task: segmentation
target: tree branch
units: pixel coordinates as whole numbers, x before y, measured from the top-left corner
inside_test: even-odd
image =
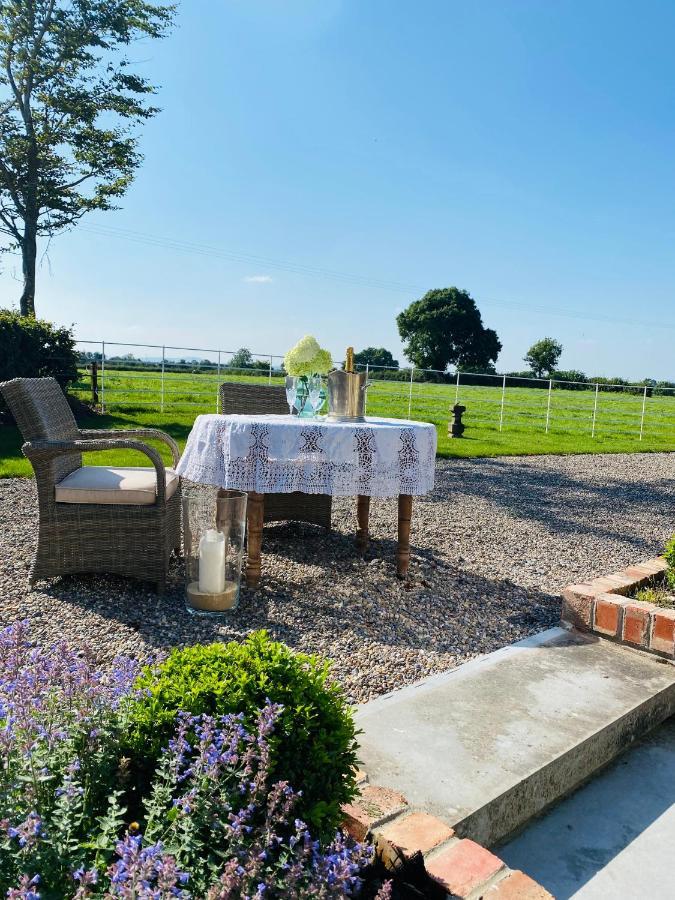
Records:
[[[87,180],[93,177],[95,177],[100,173],[94,172],[89,172],[72,182],[67,184],[63,185],[62,189],[65,191],[70,190],[75,187]]]
[[[25,116],[22,95],[15,81],[11,66],[12,55],[14,47],[14,43],[12,40],[8,46],[5,58],[5,69],[12,92],[19,107],[22,116],[25,122]]]
[[[4,178],[4,185],[9,193],[17,209],[23,217],[25,214],[25,208],[14,185],[12,183],[12,173],[7,167],[1,156],[0,158],[0,171]]]
[[[20,242],[22,238],[20,231],[16,227],[12,219],[2,210],[0,210],[0,220],[4,225],[7,233],[8,233],[18,241]]]
[[[35,66],[41,47],[42,43],[53,18],[53,13],[55,4],[55,0],[50,0],[48,8],[46,12],[40,29],[34,42],[31,54],[31,64],[25,90],[26,103],[29,101],[33,89],[35,78]]]

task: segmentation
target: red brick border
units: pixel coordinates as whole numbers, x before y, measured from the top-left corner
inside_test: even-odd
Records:
[[[457,838],[452,828],[439,819],[423,811],[411,810],[405,797],[397,792],[383,787],[368,785],[365,773],[359,772],[360,793],[351,803],[343,807],[344,819],[343,827],[355,840],[371,839],[378,855],[388,869],[395,871],[401,860],[422,852],[429,882],[455,900],[478,897],[492,900],[554,900],[551,894],[523,873],[509,869],[497,856],[471,840]]]
[[[624,596],[648,584],[667,571],[668,565],[663,557],[656,557],[607,576],[596,578],[580,584],[569,585],[563,590],[562,621],[564,625],[595,633],[608,639],[670,659],[675,659],[675,610],[665,609],[646,602],[629,599]]]

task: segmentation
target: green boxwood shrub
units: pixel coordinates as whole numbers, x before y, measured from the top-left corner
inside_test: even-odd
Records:
[[[71,329],[56,326],[48,322],[30,317],[21,316],[18,312],[0,308],[0,382],[17,377],[38,377],[53,376],[64,389],[78,379],[77,362],[78,358],[75,348],[75,341]],[[10,421],[10,416],[4,401],[0,395],[0,421]]]
[[[194,714],[244,713],[246,724],[254,726],[258,710],[269,700],[284,707],[271,743],[271,781],[286,780],[302,794],[297,814],[321,834],[326,835],[340,823],[340,806],[351,799],[356,792],[353,768],[356,763],[355,729],[351,709],[338,686],[327,681],[329,664],[317,657],[295,652],[282,643],[272,641],[265,631],[251,634],[243,643],[199,645],[172,651],[165,661],[144,669],[137,685],[141,690],[132,707],[129,756],[140,764],[141,772],[153,770],[162,748],[167,745],[175,730],[176,713],[181,709]]]

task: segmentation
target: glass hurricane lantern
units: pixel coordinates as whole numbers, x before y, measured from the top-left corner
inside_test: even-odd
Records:
[[[245,492],[236,490],[219,490],[216,496],[212,494],[183,497],[183,508],[186,606],[191,613],[209,616],[220,616],[237,607],[239,598],[245,533],[247,496]]]

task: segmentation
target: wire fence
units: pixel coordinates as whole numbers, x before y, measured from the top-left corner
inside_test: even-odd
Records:
[[[367,411],[374,414],[448,423],[454,405],[466,406],[465,425],[502,431],[509,429],[603,436],[626,436],[664,440],[675,439],[675,388],[664,384],[629,384],[530,378],[489,373],[445,372],[414,367],[400,368],[367,365],[358,367],[368,375]],[[195,413],[219,411],[219,385],[224,381],[254,380],[261,383],[283,383],[282,354],[252,353],[253,362],[237,366],[237,351],[100,341],[77,341],[80,358],[79,378],[74,387],[76,394],[104,411],[156,410],[163,412]],[[335,366],[342,366],[342,360],[334,360]]]

